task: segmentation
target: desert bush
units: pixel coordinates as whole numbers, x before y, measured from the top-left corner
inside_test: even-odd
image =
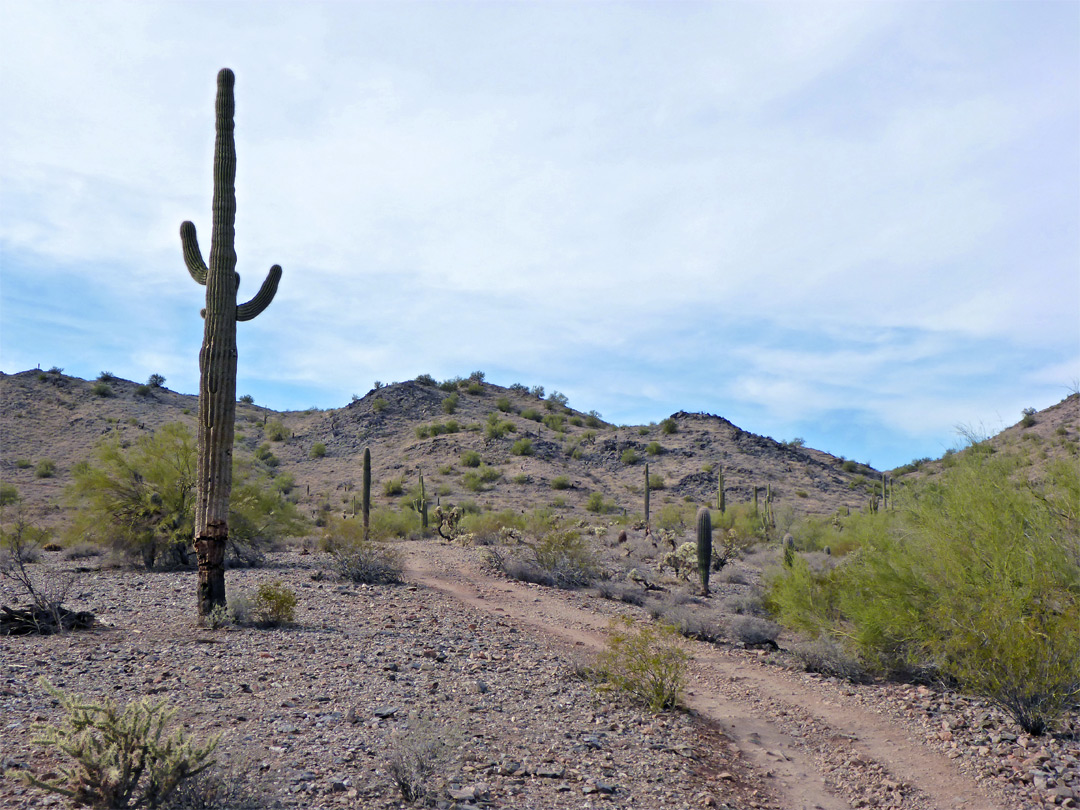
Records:
[[[151,391],[151,387],[147,385],[138,385],[134,390],[135,395],[144,397],[150,395]]]
[[[89,462],[76,465],[67,495],[77,510],[66,534],[68,545],[87,541],[140,557],[146,567],[186,565],[194,532],[195,484],[197,453],[195,440],[187,426],[171,422],[125,446],[117,434],[109,437],[97,446]],[[232,497],[230,501],[230,552],[234,557],[251,559],[251,552],[302,531],[305,525],[294,505],[281,499],[270,487],[269,479],[257,474],[243,458],[234,458]]]
[[[295,617],[295,609],[297,602],[296,594],[280,580],[261,583],[254,593],[245,592],[229,597],[229,617],[238,625],[248,625],[264,628],[270,628],[291,624]]]
[[[564,417],[562,414],[550,413],[543,416],[542,423],[554,432],[564,432]]]
[[[658,442],[654,441],[648,444],[646,448],[647,455],[655,457],[664,453],[664,449]]]
[[[122,708],[112,701],[94,703],[58,689],[43,679],[39,683],[68,713],[61,724],[40,726],[36,744],[55,749],[75,761],[73,765],[59,766],[57,776],[40,779],[28,771],[8,772],[29,784],[67,797],[77,805],[98,808],[157,808],[167,801],[180,783],[202,772],[213,764],[212,755],[220,738],[216,736],[204,745],[194,745],[179,729],[166,737],[166,731],[176,713],[163,701],[155,702],[145,697]]]
[[[238,398],[238,402],[245,405],[254,405],[254,400],[252,395],[243,395]]]
[[[280,419],[275,419],[269,421],[265,427],[264,431],[267,438],[274,442],[279,442],[284,441],[291,436],[291,432],[283,423]]]
[[[161,388],[164,384],[166,380],[162,375],[154,373],[156,374],[151,374],[147,381],[147,385],[153,388]]]
[[[543,416],[536,408],[527,408],[520,413],[521,417],[532,421],[539,422],[543,421]]]
[[[664,490],[666,487],[666,482],[662,475],[658,473],[651,473],[648,479],[650,489],[656,491]]]
[[[462,478],[462,484],[468,490],[472,492],[481,492],[488,488],[487,485],[498,481],[502,476],[501,471],[496,468],[482,464],[476,469],[465,473]]]
[[[862,681],[867,674],[856,656],[851,653],[839,640],[822,634],[814,639],[797,642],[791,646],[791,652],[806,672],[812,672],[853,681]]]
[[[380,413],[388,407],[388,401],[382,397],[378,397],[371,401],[371,410],[375,413]]]
[[[451,753],[459,742],[452,730],[448,736],[446,727],[432,728],[422,724],[397,733],[392,737],[386,762],[387,770],[403,801],[410,803],[422,803],[436,806],[435,798],[444,792],[447,784],[445,771]]]
[[[698,605],[667,599],[654,602],[649,605],[649,613],[652,618],[667,626],[674,628],[681,636],[711,643],[717,643],[725,639],[724,626],[712,612]]]
[[[465,515],[461,522],[461,531],[474,535],[474,544],[483,545],[495,543],[508,537],[519,535],[525,529],[526,517],[516,510],[506,509],[496,512],[494,511]]]
[[[470,468],[477,468],[482,464],[480,453],[470,450],[463,453],[460,458],[462,466]]]
[[[46,459],[39,461],[35,468],[35,477],[40,478],[50,478],[54,476],[56,471],[56,464],[51,460]]]
[[[562,475],[553,478],[550,482],[550,488],[557,490],[565,490],[571,488],[572,484],[568,476]]]
[[[419,375],[415,379],[416,382],[422,385],[434,387],[436,386],[436,382],[432,375],[424,373]]]
[[[15,462],[16,467],[20,469],[27,469],[33,466],[33,462],[28,459],[17,459]]]
[[[531,440],[527,438],[521,438],[512,444],[511,453],[520,456],[531,456],[534,452],[533,446]]]
[[[678,432],[678,423],[672,418],[670,417],[663,420],[660,424],[661,432],[665,435],[671,435]]]
[[[751,647],[764,645],[776,648],[776,640],[780,635],[781,627],[776,623],[760,617],[751,615],[738,615],[730,622],[728,631],[731,638]]]
[[[333,550],[330,552],[334,571],[343,579],[356,583],[377,584],[398,584],[404,581],[404,558],[398,550],[387,543],[373,540],[364,541],[362,535],[362,522],[355,520],[339,520],[331,525],[335,534]]]
[[[0,483],[0,507],[16,504],[20,499],[18,490],[14,485],[5,483]]]
[[[599,576],[599,568],[594,554],[586,541],[576,530],[552,530],[545,534],[533,547],[537,566],[552,577],[556,586],[564,588],[582,587],[589,584]]]
[[[395,497],[403,495],[405,491],[403,476],[397,476],[383,481],[382,488],[383,494],[388,497]]]
[[[507,413],[512,412],[513,408],[512,404],[508,397],[502,396],[496,399],[496,406],[498,410]]]
[[[100,382],[107,383],[115,381],[117,379],[115,375],[108,371],[101,371],[96,379]]]
[[[620,459],[623,464],[629,465],[633,465],[640,461],[640,457],[633,448],[627,448],[622,453]]]
[[[1029,482],[1022,457],[963,452],[948,471],[906,491],[897,510],[861,520],[860,549],[831,570],[815,572],[799,562],[787,573],[774,577],[769,597],[782,621],[792,625],[807,624],[799,615],[813,614],[810,634],[851,639],[852,649],[871,670],[896,673],[938,673],[1003,707],[1029,734],[1043,733],[1080,695],[1080,609],[1080,542],[1078,524],[1080,472],[1073,464],[1050,465],[1042,481]]]
[[[316,442],[311,446],[309,454],[310,458],[315,459],[319,459],[325,457],[327,452],[327,449],[325,444],[321,442]]]
[[[585,505],[587,511],[597,514],[604,514],[614,510],[614,505],[605,499],[602,493],[598,492],[594,492],[589,495]]]
[[[685,687],[690,657],[680,644],[678,630],[667,626],[638,623],[623,617],[613,621],[608,630],[606,648],[597,656],[596,671],[599,677],[654,711],[674,708],[679,702]]]
[[[500,439],[508,433],[516,431],[516,426],[510,421],[501,420],[499,416],[499,412],[492,412],[487,419],[485,427],[485,436],[489,439]]]
[[[459,402],[459,396],[455,391],[443,399],[441,405],[443,412],[449,415],[455,413]]]
[[[1022,427],[1027,428],[1034,426],[1036,423],[1035,413],[1036,415],[1037,411],[1034,407],[1023,408],[1020,424]]]

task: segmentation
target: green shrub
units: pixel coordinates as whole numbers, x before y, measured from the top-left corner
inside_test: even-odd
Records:
[[[769,600],[785,624],[838,639],[851,639],[851,648],[869,668],[877,671],[942,675],[1002,707],[1030,734],[1044,733],[1080,694],[1080,531],[1080,470],[1068,462],[1049,466],[1042,482],[1029,483],[1023,457],[960,453],[953,467],[905,492],[897,510],[861,518],[844,531],[859,531],[859,551],[831,570],[813,571],[797,557],[791,570],[772,579]]]
[[[554,432],[564,432],[564,417],[562,414],[552,413],[547,413],[542,420],[543,424]]]
[[[651,473],[648,479],[650,489],[655,491],[664,490],[666,487],[666,482],[662,475],[658,473]]]
[[[640,457],[635,450],[631,448],[627,448],[622,452],[620,461],[624,464],[629,465],[633,465],[640,461]]]
[[[597,428],[601,427],[603,423],[600,415],[597,411],[593,410],[587,414],[585,421],[585,425],[590,428]]]
[[[149,376],[147,383],[147,385],[153,388],[161,388],[164,384],[166,380],[162,375],[154,373]]]
[[[33,466],[33,463],[28,459],[18,459],[15,463],[16,467],[20,469],[27,469]]]
[[[604,514],[614,510],[614,505],[604,499],[602,492],[592,492],[588,498],[585,507],[587,511],[599,514]]]
[[[525,529],[525,518],[519,511],[509,509],[496,512],[492,511],[475,514],[465,514],[461,521],[461,530],[474,535],[476,544],[491,544],[506,538],[510,532],[519,533]]]
[[[493,483],[501,478],[502,474],[498,469],[485,465],[481,465],[480,467],[463,475],[462,482],[463,486],[468,490],[472,492],[480,492],[488,489],[487,484]]]
[[[467,383],[465,387],[466,393],[473,395],[481,395],[484,389],[482,383],[472,380]]]
[[[488,415],[485,430],[485,436],[489,439],[500,439],[507,433],[516,431],[516,427],[513,422],[501,420],[498,412],[493,412]]]
[[[54,476],[56,471],[56,465],[52,460],[44,459],[39,461],[35,468],[35,477],[40,478],[50,478]]]
[[[557,490],[565,490],[571,488],[572,484],[568,476],[562,475],[554,477],[550,482],[550,488]]]
[[[500,411],[508,413],[512,412],[513,408],[509,398],[502,396],[496,400],[496,406]]]
[[[97,379],[98,381],[106,383],[112,382],[116,380],[116,376],[112,373],[108,371],[101,371]]]
[[[460,458],[460,462],[464,467],[473,468],[479,467],[482,463],[480,454],[478,452],[470,450],[463,453]]]
[[[1023,409],[1020,423],[1022,427],[1027,428],[1034,426],[1036,422],[1035,414],[1037,413],[1036,409],[1030,407]]]
[[[17,488],[13,485],[5,483],[0,483],[0,506],[6,506],[14,504],[20,500]]]
[[[529,475],[523,473],[514,475],[511,479],[512,482],[519,485],[523,485],[531,483],[532,479]]]
[[[664,435],[670,435],[678,432],[678,424],[673,418],[669,417],[660,423],[661,431]]]
[[[111,387],[105,382],[97,382],[92,385],[91,390],[92,393],[100,397],[106,398],[114,396],[114,393]]]
[[[327,452],[327,449],[325,444],[321,442],[316,442],[311,447],[309,454],[310,458],[315,459],[319,459],[325,457]]]
[[[533,446],[531,440],[527,438],[521,438],[512,444],[511,452],[513,455],[524,456],[531,456],[534,452]]]
[[[552,530],[547,532],[533,548],[537,566],[553,580],[552,584],[562,588],[582,587],[591,583],[600,574],[595,556],[585,539],[575,530]]]
[[[388,497],[395,497],[404,494],[405,489],[403,477],[400,476],[384,480],[382,487],[384,495]]]
[[[122,708],[110,700],[97,704],[58,689],[43,679],[39,683],[67,713],[61,724],[37,727],[40,735],[34,742],[47,748],[54,748],[75,761],[73,765],[64,765],[42,780],[25,770],[7,772],[10,777],[21,779],[28,784],[65,796],[75,804],[97,808],[161,807],[171,796],[181,782],[195,776],[215,763],[211,758],[217,746],[220,734],[201,746],[194,745],[179,729],[168,736],[166,732],[176,713],[164,701],[156,702],[145,697]]]
[[[449,415],[455,413],[459,402],[459,395],[455,392],[443,399],[441,405],[443,412]]]
[[[238,624],[250,624],[264,628],[268,628],[291,624],[294,620],[297,601],[296,593],[279,580],[263,583],[257,588],[254,596],[242,595],[229,604],[234,616],[234,621]]]
[[[283,423],[280,419],[275,419],[268,422],[264,430],[266,437],[274,442],[279,442],[284,441],[291,436],[291,432]]]
[[[574,415],[568,419],[570,424],[576,427],[582,427],[584,423],[582,418],[580,416]]]
[[[421,374],[416,377],[415,380],[419,384],[432,387],[436,386],[436,382],[432,375],[424,373],[426,374]]]
[[[243,395],[239,397],[238,402],[245,405],[253,405],[254,401],[253,396],[249,395]]]
[[[134,390],[135,395],[143,397],[150,395],[151,391],[151,387],[147,385],[138,385]]]
[[[619,617],[609,627],[606,647],[598,656],[596,670],[600,678],[655,712],[676,707],[680,701],[685,688],[690,657],[681,645],[678,631],[674,627],[636,622],[626,617]]]
[[[527,408],[521,412],[522,418],[537,422],[541,422],[543,418],[542,414],[536,408]]]
[[[663,448],[657,441],[652,441],[646,448],[647,455],[655,457],[664,453]]]
[[[376,397],[371,404],[371,410],[375,413],[380,413],[385,410],[388,406],[387,400],[381,397]]]

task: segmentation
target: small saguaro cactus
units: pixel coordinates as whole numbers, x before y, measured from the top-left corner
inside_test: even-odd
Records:
[[[426,532],[429,524],[428,515],[428,502],[427,502],[423,476],[421,472],[419,475],[419,487],[420,491],[419,502],[419,510],[421,521],[421,528]]]
[[[649,470],[649,464],[645,463],[644,475],[645,479],[644,484],[644,517],[647,534],[650,528],[650,493]]]
[[[718,480],[717,503],[717,508],[721,515],[725,514],[726,508],[725,483],[722,466],[718,466]]]
[[[701,580],[703,595],[710,596],[709,581],[712,564],[712,527],[710,510],[706,507],[700,507],[697,516],[696,535],[698,568]]]
[[[247,303],[237,304],[238,278],[234,245],[236,152],[234,138],[234,73],[226,68],[218,72],[217,83],[211,246],[208,263],[203,260],[192,221],[183,221],[180,230],[185,265],[195,281],[206,287],[203,342],[200,352],[200,379],[198,433],[198,462],[194,543],[198,564],[198,599],[200,616],[225,607],[224,555],[228,537],[228,517],[231,489],[237,365],[236,322],[254,319],[270,304],[277,290],[282,270],[274,264],[256,295]]]
[[[363,456],[362,504],[363,535],[365,542],[369,540],[370,526],[371,480],[371,456],[369,448],[365,448]]]

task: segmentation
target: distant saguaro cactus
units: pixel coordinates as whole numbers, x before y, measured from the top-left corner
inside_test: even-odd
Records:
[[[644,474],[645,478],[644,485],[644,517],[646,528],[648,534],[650,530],[650,493],[649,470],[649,464],[646,462]]]
[[[712,563],[712,530],[710,510],[705,506],[698,509],[697,517],[696,534],[698,567],[702,585],[703,594],[709,597],[709,581]]]
[[[269,305],[275,295],[282,270],[274,264],[257,294],[249,302],[238,305],[236,297],[239,283],[234,245],[236,155],[234,137],[234,73],[226,68],[217,73],[217,86],[211,247],[208,264],[203,260],[192,221],[182,222],[180,232],[185,263],[194,281],[206,286],[204,317],[204,339],[200,352],[197,492],[194,543],[198,564],[198,602],[200,615],[209,615],[216,607],[225,608],[224,555],[228,537],[228,516],[231,491],[237,365],[236,322],[254,319]]]
[[[365,541],[370,540],[370,514],[371,492],[371,456],[369,448],[365,448],[363,456],[362,506],[363,524],[363,536]]]
[[[718,465],[718,480],[717,503],[717,508],[721,515],[725,514],[726,508],[725,483],[722,466]]]

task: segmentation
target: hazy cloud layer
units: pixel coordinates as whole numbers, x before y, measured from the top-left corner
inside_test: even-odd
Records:
[[[55,364],[87,377],[106,369],[137,380],[161,372],[177,390],[196,391],[201,294],[183,268],[177,231],[190,218],[209,249],[214,75],[225,64],[237,71],[237,251],[245,298],[275,262],[286,269],[278,297],[262,317],[239,326],[240,390],[275,408],[336,407],[372,385],[429,373],[441,379],[483,368],[492,382],[542,384],[617,422],[650,422],[681,408],[719,413],[746,428],[889,467],[952,445],[955,424],[1011,425],[1025,406],[1050,406],[1080,379],[1080,5],[1054,2],[944,3],[145,3],[4,2],[0,47],[0,367],[9,372]]]

